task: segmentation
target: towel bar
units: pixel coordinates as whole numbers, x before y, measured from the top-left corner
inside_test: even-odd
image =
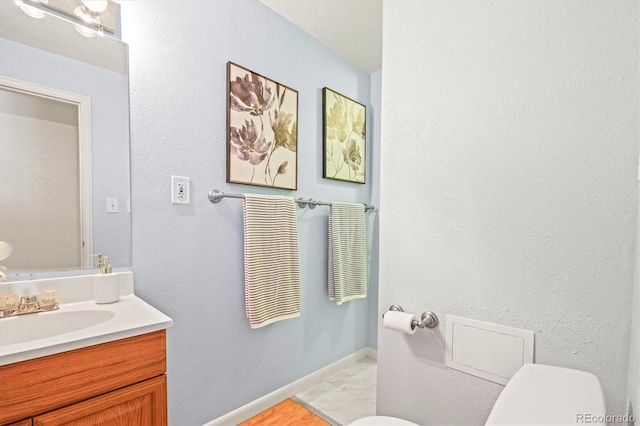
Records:
[[[242,194],[226,193],[216,189],[210,191],[208,195],[210,202],[214,203],[218,203],[224,198],[242,198],[245,196]],[[313,209],[319,205],[326,206],[330,206],[332,202],[317,201],[319,200],[298,198],[296,201],[297,205],[301,208],[310,207],[308,208]],[[365,212],[375,210],[375,206],[364,204]]]

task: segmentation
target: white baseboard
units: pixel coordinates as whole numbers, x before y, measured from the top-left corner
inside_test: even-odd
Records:
[[[205,424],[204,426],[227,426],[231,424],[238,424],[285,400],[347,367],[367,357],[377,359],[377,351],[371,348],[367,347],[345,357],[321,369],[314,372],[245,405]]]
[[[376,360],[377,360],[377,350],[369,347],[364,348],[364,349],[366,352],[366,357]]]

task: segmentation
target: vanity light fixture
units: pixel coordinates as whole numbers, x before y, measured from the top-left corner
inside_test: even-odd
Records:
[[[82,35],[86,37],[93,37],[97,35],[104,36],[104,29],[113,33],[114,23],[113,10],[108,11],[109,5],[109,0],[57,0],[53,1],[47,0],[15,0],[15,2],[27,15],[38,19],[50,14],[68,21],[75,25],[76,30]],[[106,19],[106,25],[102,22],[101,18]]]
[[[41,19],[45,17],[45,13],[41,10],[35,7],[26,4],[20,0],[16,0],[15,2],[18,7],[26,14],[32,18]],[[35,3],[48,4],[48,0],[34,0]]]

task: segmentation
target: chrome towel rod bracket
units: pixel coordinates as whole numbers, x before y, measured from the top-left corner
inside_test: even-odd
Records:
[[[302,198],[298,198],[296,201],[297,205],[301,208],[309,207],[311,209],[315,209],[315,207],[320,203],[317,201],[312,199],[308,199],[306,200]]]
[[[211,203],[219,203],[222,199],[224,197],[224,193],[218,190],[213,190],[209,192],[208,197]]]

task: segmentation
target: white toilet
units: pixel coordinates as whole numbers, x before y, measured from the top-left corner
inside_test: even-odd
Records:
[[[383,416],[369,416],[357,420],[349,424],[348,426],[400,426],[419,426],[412,422],[405,420],[393,417]]]
[[[498,398],[487,420],[486,425],[567,425],[576,424],[605,425],[604,421],[606,410],[604,394],[598,378],[591,373],[565,368],[539,364],[525,364],[515,373]],[[372,416],[359,419],[350,424],[354,426],[408,426],[417,424],[401,419],[383,416]],[[585,420],[589,415],[589,421]]]

